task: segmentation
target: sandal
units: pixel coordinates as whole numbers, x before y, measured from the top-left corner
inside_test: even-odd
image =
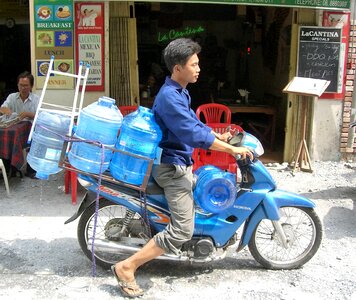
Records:
[[[119,278],[115,270],[115,265],[112,265],[111,268],[112,272],[114,275],[117,281],[120,288],[120,290],[124,297],[128,297],[133,298],[142,296],[144,293],[144,292],[139,286],[136,282],[136,280],[135,280],[128,282],[123,280]],[[131,291],[131,293],[130,294],[127,290]]]

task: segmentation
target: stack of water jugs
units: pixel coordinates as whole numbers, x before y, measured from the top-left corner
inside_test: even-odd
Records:
[[[162,137],[161,131],[155,120],[151,110],[141,106],[134,112],[124,118],[115,104],[115,100],[107,97],[100,97],[98,101],[86,107],[80,112],[77,127],[74,134],[75,139],[68,154],[68,160],[72,166],[82,171],[95,174],[103,173],[109,168],[111,174],[115,179],[136,185],[141,185],[146,174],[149,163],[148,159],[155,159],[158,145]],[[69,131],[70,117],[42,111],[38,116],[28,160],[33,169],[37,171],[37,177],[41,179],[48,179],[49,174],[55,174],[61,170],[58,166],[65,136]],[[229,208],[234,203],[236,196],[236,174],[225,172],[213,166],[203,166],[196,171],[197,181],[194,196],[196,203],[207,212],[216,213]],[[146,160],[129,154],[135,154],[147,158]],[[114,147],[120,151],[113,151]]]
[[[97,102],[93,103],[86,107],[80,112],[77,126],[74,135],[75,139],[68,154],[69,163],[75,168],[89,173],[98,174],[102,173],[109,169],[113,177],[118,180],[137,185],[142,184],[148,165],[148,161],[121,152],[113,151],[114,148],[151,159],[155,158],[158,144],[162,136],[161,131],[155,120],[151,110],[140,106],[137,111],[128,115],[124,118],[115,104],[115,100],[104,96],[99,98]],[[37,172],[37,178],[47,179],[49,175],[59,172],[58,164],[63,143],[63,137],[68,130],[70,119],[53,114],[42,122],[43,116],[47,117],[47,113],[41,112],[38,117],[38,124],[42,124],[42,126],[36,126],[29,155],[29,163]],[[36,146],[40,141],[43,152],[56,152],[51,157],[35,151]],[[42,127],[50,127],[55,133],[43,130]],[[54,168],[47,168],[50,164]]]

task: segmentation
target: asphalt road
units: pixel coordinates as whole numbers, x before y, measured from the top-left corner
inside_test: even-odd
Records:
[[[153,261],[142,267],[137,274],[137,281],[147,293],[142,299],[313,299],[356,299],[356,229],[355,188],[356,180],[354,167],[336,163],[330,165],[324,170],[321,163],[313,174],[300,173],[294,176],[288,171],[272,170],[282,188],[303,194],[316,202],[318,213],[324,225],[324,239],[316,256],[301,269],[286,271],[273,271],[264,269],[252,258],[247,249],[237,255],[232,248],[225,260],[201,266],[194,266],[173,262]],[[77,221],[64,226],[64,221],[72,215],[78,206],[71,205],[70,195],[65,195],[63,191],[63,174],[51,176],[50,181],[14,178],[10,180],[11,198],[6,197],[4,185],[0,180],[0,299],[102,299],[122,298],[111,272],[98,268],[96,277],[92,276],[92,263],[83,255],[76,238]],[[78,197],[84,193],[80,188]]]

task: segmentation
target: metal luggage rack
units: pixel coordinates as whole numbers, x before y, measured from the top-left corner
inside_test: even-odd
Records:
[[[71,166],[68,160],[67,153],[67,149],[70,149],[70,144],[76,140],[83,142],[83,141],[72,136],[69,141],[65,140],[63,144],[62,150],[58,166],[66,170],[78,173],[97,179],[97,180],[101,178],[102,180],[119,185],[133,189],[142,192],[146,192],[146,190],[153,165],[154,160],[143,156],[131,153],[114,148],[105,146],[103,146],[107,149],[137,158],[148,161],[148,167],[144,177],[144,179],[141,185],[137,185],[131,184],[115,179],[110,175],[104,173],[100,175],[80,170],[75,168]],[[100,144],[97,142],[84,141],[86,143],[98,145]]]
[[[83,75],[83,71],[84,64],[81,60],[78,67],[78,74],[73,74],[54,70],[54,56],[51,56],[46,77],[40,98],[39,102],[29,135],[28,142],[32,141],[32,136],[36,126],[39,113],[45,111],[67,116],[71,117],[67,135],[71,134],[75,119],[78,115],[82,108],[84,100],[84,95],[86,87],[87,79],[89,74],[90,64],[87,64]],[[58,75],[62,76],[69,77],[76,79],[76,83],[74,96],[72,106],[66,106],[59,104],[55,103],[45,102],[44,99],[50,77],[52,75]],[[79,93],[81,94],[80,96],[79,107],[78,102]],[[80,93],[80,86],[82,83],[82,88]]]

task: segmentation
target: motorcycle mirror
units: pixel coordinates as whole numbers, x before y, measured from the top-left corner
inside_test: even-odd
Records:
[[[235,132],[233,136],[232,136],[228,142],[231,145],[237,147],[241,146],[241,143],[244,135],[243,132]]]

